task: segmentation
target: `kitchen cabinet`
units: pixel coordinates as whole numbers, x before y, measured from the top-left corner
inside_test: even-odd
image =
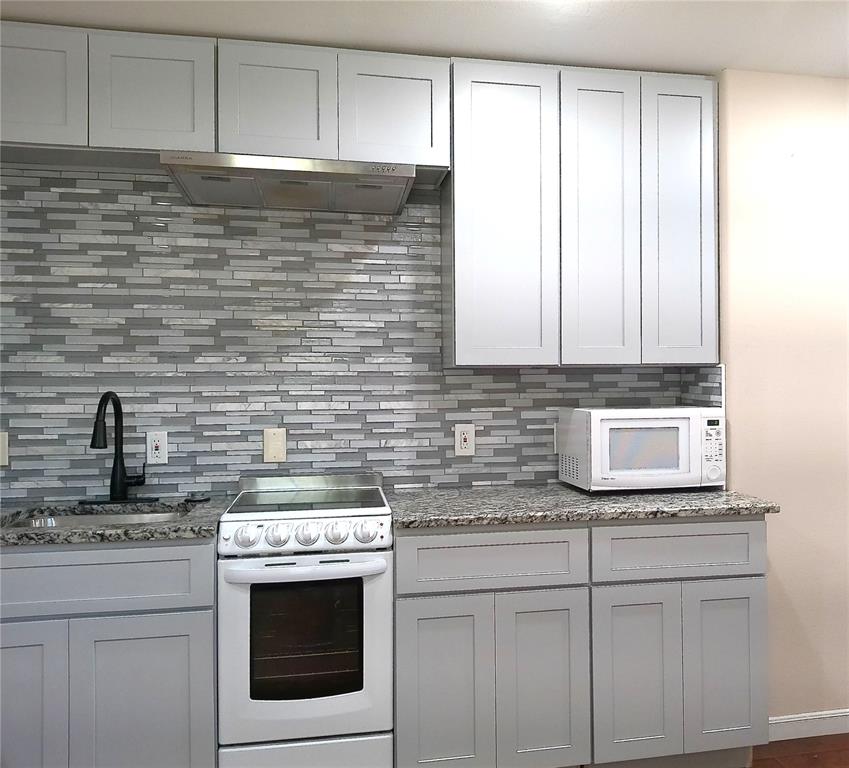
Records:
[[[174,766],[202,768],[215,764],[213,619],[211,610],[196,612],[77,619],[70,622],[70,764],[98,768],[136,768],[140,766]]]
[[[593,587],[592,593],[593,659],[594,761],[599,763],[680,754],[684,752],[683,733],[683,715],[681,595],[681,583]]]
[[[89,36],[89,108],[90,146],[97,147],[215,151],[215,40],[210,38],[113,32],[90,31]]]
[[[640,74],[569,68],[561,72],[561,164],[562,183],[561,242],[562,254],[561,363],[568,364],[641,363],[640,310]]]
[[[339,118],[339,158],[343,160],[400,163],[431,166],[448,166],[450,162],[450,64],[448,59],[430,57],[341,51],[338,56]]]
[[[3,735],[0,745],[0,762],[4,768],[59,768],[68,766],[68,622],[63,620],[4,623],[0,628],[0,727]]]
[[[642,357],[643,363],[674,364],[715,363],[718,359],[718,323],[716,225],[715,114],[716,87],[712,79],[694,77],[645,75],[642,79]]]
[[[0,46],[2,53],[0,68],[0,135],[3,141],[83,146],[88,143],[88,116],[87,112],[88,88],[88,38],[86,30],[71,28],[3,21],[1,25]]]
[[[218,150],[224,152],[334,159],[338,157],[337,81],[337,53],[335,49],[306,46],[226,40],[218,40]]]
[[[443,764],[479,768],[493,768],[496,760],[495,729],[495,692],[494,605],[492,594],[412,598],[396,602],[396,751],[398,768],[423,765]]]
[[[453,164],[450,182],[443,185],[444,201],[445,324],[447,331],[444,351],[447,366],[498,366],[555,365],[560,362],[559,127],[558,70],[552,67],[456,59],[453,64]]]

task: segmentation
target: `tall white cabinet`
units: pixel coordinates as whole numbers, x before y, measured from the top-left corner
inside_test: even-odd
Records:
[[[448,305],[448,327],[454,329],[453,340],[446,340],[449,365],[556,365],[559,361],[559,291],[560,275],[559,216],[559,160],[558,71],[554,67],[461,60],[453,63],[453,160],[451,188],[444,191],[453,208],[452,231],[447,233]]]

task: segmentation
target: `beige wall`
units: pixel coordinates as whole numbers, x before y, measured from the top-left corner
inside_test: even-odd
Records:
[[[729,70],[720,79],[720,218],[722,358],[727,365],[727,414],[729,421],[729,482],[733,489],[769,497],[781,504],[782,514],[769,519],[770,714],[777,715],[849,708],[849,80],[792,76]]]

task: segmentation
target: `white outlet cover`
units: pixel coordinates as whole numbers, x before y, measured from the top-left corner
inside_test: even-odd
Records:
[[[286,461],[286,428],[269,428],[263,430],[263,461],[267,463],[277,463]]]
[[[462,456],[475,456],[475,424],[455,424],[454,428],[455,444],[455,455]]]
[[[9,447],[8,432],[0,432],[0,466],[9,466]]]
[[[160,464],[166,464],[168,461],[168,452],[167,431],[153,431],[146,433],[146,463],[151,465]]]

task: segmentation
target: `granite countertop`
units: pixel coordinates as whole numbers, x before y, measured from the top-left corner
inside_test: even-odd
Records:
[[[163,499],[162,509],[152,509],[150,504],[144,504],[141,510],[132,504],[110,505],[46,505],[33,509],[4,512],[0,517],[0,546],[9,546],[51,544],[83,544],[103,542],[128,542],[197,539],[207,539],[215,537],[219,518],[232,501],[234,496],[218,496],[200,503],[177,499]],[[173,511],[182,507],[190,508],[185,516],[176,521],[136,523],[109,522],[105,524],[89,523],[71,527],[47,527],[43,528],[19,527],[8,525],[25,516],[31,517],[35,514],[46,516],[61,516],[79,514],[133,514],[140,511],[148,512]]]
[[[547,522],[575,522],[716,516],[748,516],[779,512],[778,505],[756,497],[729,491],[614,492],[590,494],[559,484],[550,484],[542,486],[517,486],[503,485],[480,487],[441,489],[437,488],[397,489],[386,493],[396,529],[480,525],[529,524]]]

